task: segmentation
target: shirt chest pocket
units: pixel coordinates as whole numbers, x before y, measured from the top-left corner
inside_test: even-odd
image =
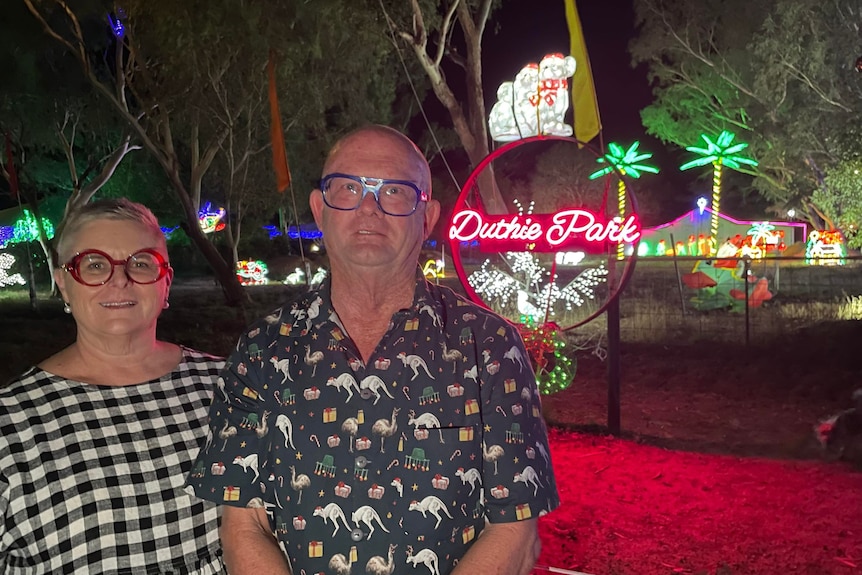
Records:
[[[410,485],[417,484],[418,490],[427,493],[441,492],[454,493],[465,487],[475,495],[475,489],[481,487],[482,449],[478,425],[471,426],[432,428],[417,427],[405,433],[404,449],[400,464],[403,473],[414,480]]]

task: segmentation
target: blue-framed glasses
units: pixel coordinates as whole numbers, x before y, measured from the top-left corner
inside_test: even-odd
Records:
[[[341,173],[333,173],[323,177],[320,183],[320,188],[325,204],[334,209],[348,211],[354,210],[358,208],[366,194],[372,194],[381,210],[388,215],[397,216],[409,216],[415,211],[420,202],[427,202],[429,198],[428,194],[422,191],[412,182],[404,180],[394,180],[357,176]]]

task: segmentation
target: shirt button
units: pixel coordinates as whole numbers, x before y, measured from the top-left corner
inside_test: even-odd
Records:
[[[355,458],[355,463],[356,467],[361,469],[366,467],[368,463],[368,459],[364,456],[361,455]]]
[[[361,529],[357,528],[351,531],[350,536],[352,541],[357,542],[362,541],[365,537],[365,533]]]
[[[365,388],[360,391],[360,394],[359,394],[361,398],[366,400],[372,397],[372,392],[369,388]]]

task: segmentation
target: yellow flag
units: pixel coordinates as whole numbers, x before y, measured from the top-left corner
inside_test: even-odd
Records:
[[[571,55],[576,59],[577,67],[572,80],[572,96],[574,116],[574,126],[575,136],[579,141],[588,142],[601,131],[601,127],[597,99],[584,37],[576,6],[574,0],[565,0],[566,17],[570,33]]]

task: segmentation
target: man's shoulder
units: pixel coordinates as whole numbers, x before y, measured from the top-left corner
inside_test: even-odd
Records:
[[[449,311],[448,316],[459,319],[464,325],[478,326],[475,331],[496,331],[502,328],[506,330],[515,329],[513,324],[507,319],[492,311],[480,305],[475,303],[448,287],[428,282],[428,294],[437,303]]]
[[[265,328],[274,324],[291,323],[303,315],[308,308],[315,304],[316,300],[321,296],[321,287],[311,289],[292,293],[279,307],[275,308],[270,312],[255,319],[247,328],[246,333],[250,333],[257,328]]]

